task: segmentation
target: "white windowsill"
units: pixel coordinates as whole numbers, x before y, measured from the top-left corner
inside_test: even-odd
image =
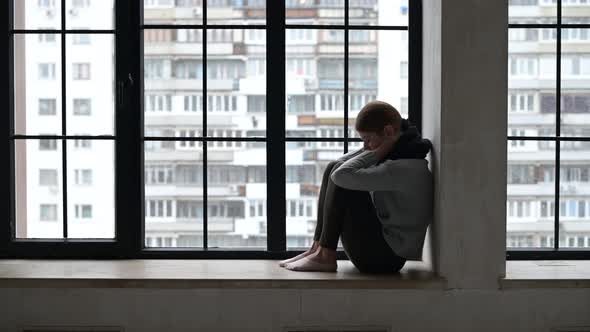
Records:
[[[391,275],[372,275],[360,274],[349,261],[339,261],[338,273],[294,272],[278,267],[278,261],[268,260],[97,260],[0,260],[0,288],[171,288],[321,288],[332,289],[345,288],[378,289],[445,289],[446,281],[433,273],[427,265],[421,262],[408,262],[399,274]]]
[[[590,288],[590,261],[585,261],[579,260],[575,261],[569,260],[562,260],[558,261],[506,261],[506,276],[500,280],[500,286],[504,289],[535,288]]]

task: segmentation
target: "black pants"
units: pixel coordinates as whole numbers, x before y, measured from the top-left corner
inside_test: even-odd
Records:
[[[399,271],[407,260],[396,255],[383,238],[382,225],[376,214],[369,192],[350,190],[337,186],[330,178],[331,172],[341,165],[341,162],[333,161],[327,165],[323,175],[318,202],[318,208],[317,223],[314,236],[314,240],[319,242],[322,247],[336,249],[340,237],[345,252],[351,261],[361,272],[370,273],[391,273]]]

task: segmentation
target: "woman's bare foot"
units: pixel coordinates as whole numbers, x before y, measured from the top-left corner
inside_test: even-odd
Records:
[[[308,271],[331,272],[336,272],[337,269],[336,250],[320,247],[315,252],[303,258],[285,265],[285,269],[286,268],[293,271]]]
[[[289,259],[283,260],[279,262],[279,266],[284,267],[285,267],[286,264],[294,262],[299,260],[311,254],[315,253],[318,248],[320,247],[318,241],[314,241],[310,249],[309,249],[303,253]]]

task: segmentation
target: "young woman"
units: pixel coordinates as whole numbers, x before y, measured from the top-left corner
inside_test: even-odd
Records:
[[[337,270],[336,249],[340,238],[345,252],[353,264],[362,272],[373,273],[398,272],[408,259],[417,260],[421,259],[426,230],[432,219],[433,203],[433,188],[432,175],[428,167],[428,161],[424,159],[432,146],[429,140],[422,139],[415,126],[410,126],[408,121],[403,119],[394,107],[385,102],[373,101],[364,106],[357,117],[354,127],[363,141],[363,148],[349,153],[328,164],[324,172],[318,202],[317,223],[312,247],[300,255],[280,262],[281,266],[294,271],[320,271],[333,272]]]

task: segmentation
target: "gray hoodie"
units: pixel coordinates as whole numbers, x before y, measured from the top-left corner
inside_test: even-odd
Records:
[[[428,161],[424,159],[406,159],[386,160],[377,166],[378,161],[375,152],[361,149],[346,154],[338,159],[344,163],[331,173],[331,178],[334,183],[343,188],[370,192],[377,215],[383,226],[383,234],[386,241],[396,254],[409,260],[421,260],[422,252],[426,231],[433,218],[433,181],[432,174],[428,168]]]

